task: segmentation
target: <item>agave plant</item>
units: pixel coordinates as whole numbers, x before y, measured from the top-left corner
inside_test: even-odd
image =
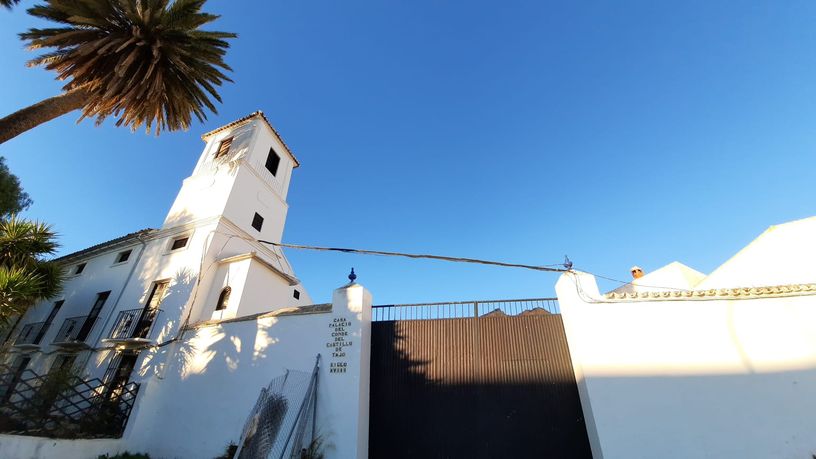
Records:
[[[44,260],[44,256],[53,254],[58,246],[55,240],[56,236],[52,229],[46,224],[24,220],[12,215],[8,220],[0,220],[0,323],[7,322],[10,318],[21,314],[36,301],[54,296],[59,292],[62,282],[62,270],[57,263]]]
[[[231,33],[200,30],[219,16],[201,12],[205,0],[115,0],[48,0],[27,10],[33,16],[57,23],[60,27],[30,29],[20,35],[31,50],[50,49],[30,62],[28,66],[40,66],[56,72],[58,79],[68,81],[63,87],[64,93],[45,100],[0,119],[0,143],[47,121],[77,109],[83,111],[80,119],[95,118],[98,126],[108,117],[115,117],[117,126],[127,126],[134,130],[144,126],[148,132],[154,131],[188,129],[194,117],[201,121],[206,120],[206,110],[217,112],[212,99],[222,102],[216,88],[226,81],[232,81],[222,71],[232,70],[223,59],[230,44],[225,40],[238,35]],[[0,0],[7,3],[15,0]]]

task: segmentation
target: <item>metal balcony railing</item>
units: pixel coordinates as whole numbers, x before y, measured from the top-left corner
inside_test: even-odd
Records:
[[[22,328],[16,339],[14,345],[39,344],[40,338],[41,340],[40,332],[45,324],[45,322],[28,323]]]
[[[65,319],[65,320],[54,338],[53,343],[65,343],[84,342],[87,337],[88,333],[84,333],[85,337],[79,335],[84,326],[89,332],[93,327],[97,319],[98,318],[91,318],[89,323],[89,316],[78,316]]]
[[[108,335],[108,339],[113,339],[117,340],[135,338],[150,339],[153,326],[162,310],[146,310],[141,308],[130,310],[120,311]]]

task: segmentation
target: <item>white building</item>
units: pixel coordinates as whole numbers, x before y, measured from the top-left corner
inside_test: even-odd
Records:
[[[708,276],[675,262],[604,295],[600,293],[593,275],[579,272],[564,273],[556,287],[594,458],[809,458],[816,453],[816,317],[816,275],[813,268],[816,257],[816,217],[773,226]]]
[[[54,441],[35,437],[0,435],[0,457],[88,457],[122,451],[144,451],[160,457],[213,457],[223,452],[228,443],[241,439],[241,430],[261,387],[291,369],[312,370],[317,354],[324,353],[321,377],[341,360],[345,368],[342,381],[320,385],[319,418],[328,422],[342,410],[353,425],[320,431],[330,457],[364,457],[367,426],[358,433],[357,414],[367,411],[367,393],[361,394],[360,372],[368,366],[367,357],[360,359],[366,337],[363,322],[371,298],[360,285],[350,284],[336,292],[333,304],[315,306],[280,248],[258,241],[281,242],[288,207],[286,197],[297,159],[260,111],[203,135],[205,147],[191,175],[185,180],[161,228],[138,231],[61,258],[70,275],[60,296],[33,306],[4,339],[3,357],[9,373],[22,376],[24,369],[42,375],[59,368],[73,367],[86,381],[96,379],[111,386],[128,382],[138,386],[137,400],[121,440]],[[325,357],[330,324],[338,318],[345,324],[346,344],[354,347],[339,360]],[[198,432],[192,441],[177,441],[192,431]]]

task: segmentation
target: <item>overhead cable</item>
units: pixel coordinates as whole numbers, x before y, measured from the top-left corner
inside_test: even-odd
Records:
[[[561,273],[570,271],[567,266],[568,261],[563,264],[545,265],[541,266],[502,262],[469,258],[455,257],[425,254],[413,254],[396,252],[378,251],[358,249],[329,247],[322,247],[280,243],[262,240],[258,240],[258,242],[275,246],[294,249],[322,251],[329,251],[369,255],[390,256],[403,257],[417,259],[429,259],[452,262],[468,263],[518,268],[549,272],[557,272]],[[565,266],[562,268],[557,268],[553,266]]]

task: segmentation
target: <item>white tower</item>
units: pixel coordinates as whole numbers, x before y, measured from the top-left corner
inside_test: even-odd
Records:
[[[286,198],[293,169],[299,166],[298,161],[262,112],[258,111],[201,136],[206,144],[191,176],[184,180],[182,187],[162,226],[162,231],[174,233],[168,241],[170,251],[174,245],[189,244],[197,250],[191,250],[192,261],[201,260],[200,272],[201,282],[189,316],[191,322],[214,319],[225,319],[259,313],[290,306],[311,304],[310,298],[295,276],[281,249],[258,241],[280,242],[288,209]]]

